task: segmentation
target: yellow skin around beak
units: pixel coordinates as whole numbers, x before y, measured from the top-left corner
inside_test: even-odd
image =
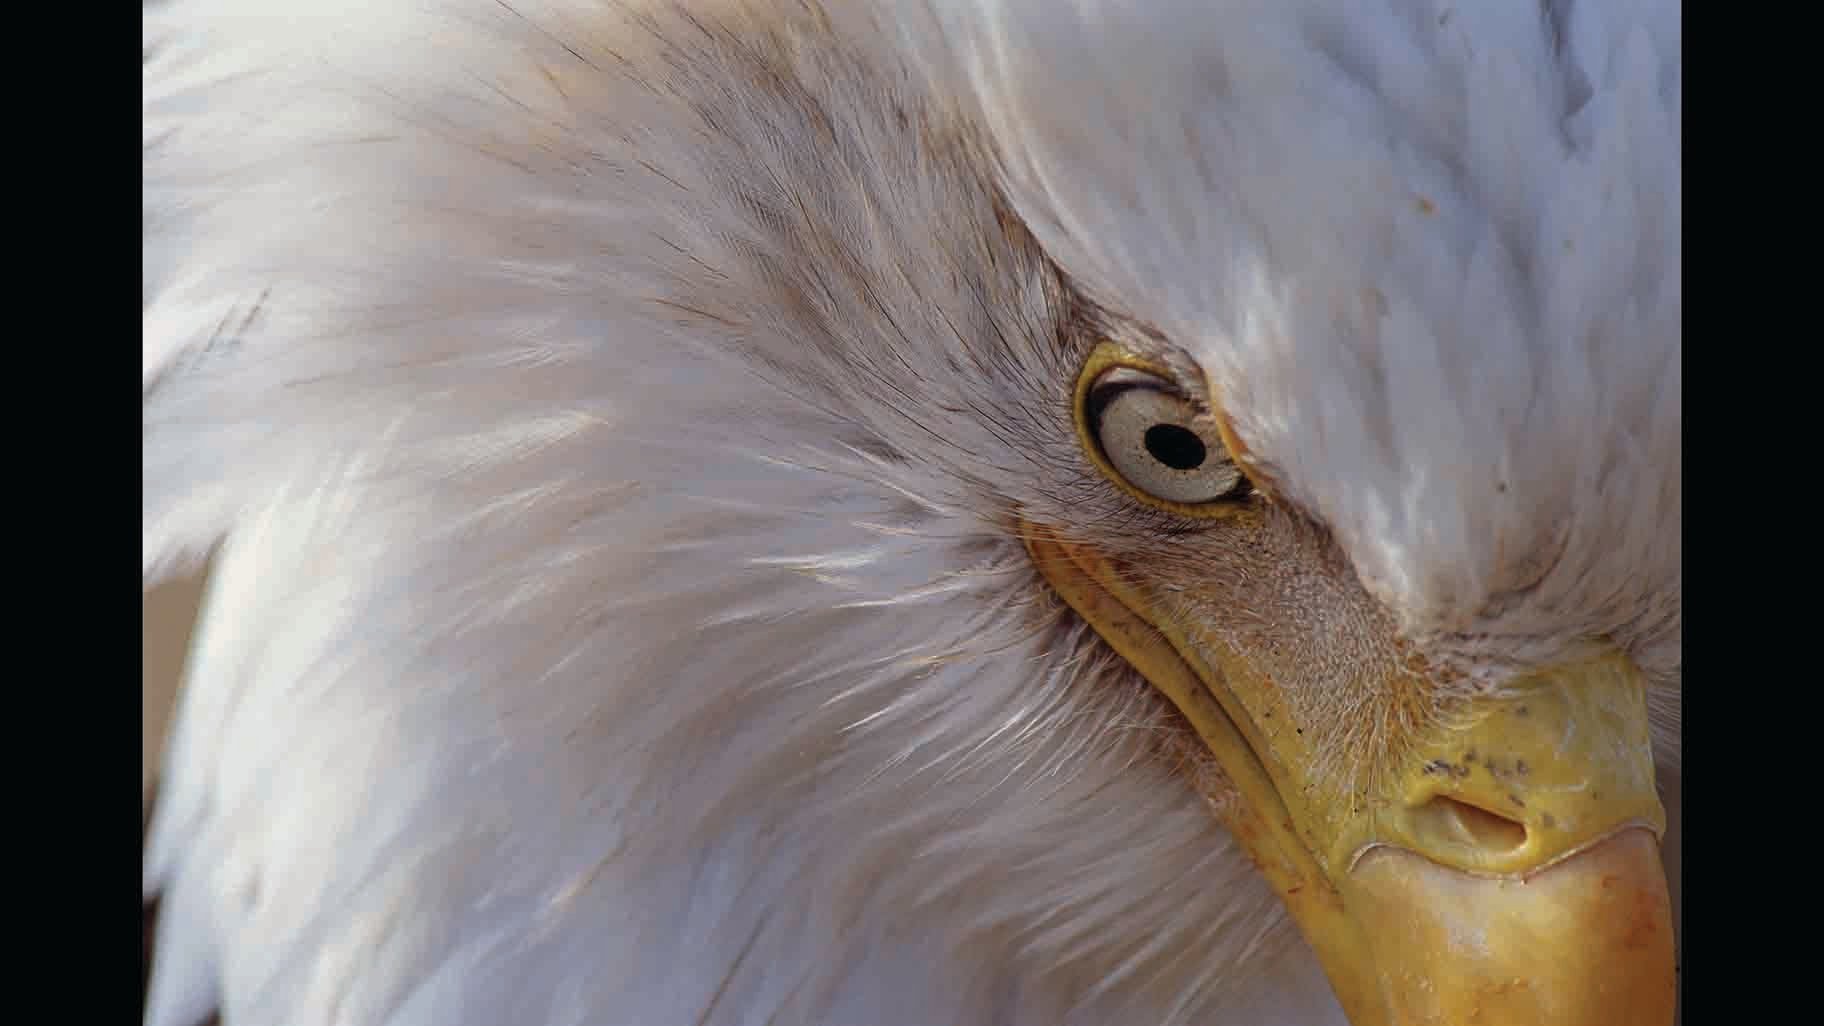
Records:
[[[1643,681],[1620,656],[1533,676],[1461,708],[1364,780],[1329,774],[1305,742],[1297,711],[1242,653],[1153,607],[1144,591],[1091,550],[1029,527],[1025,536],[1035,564],[1064,599],[1180,710],[1199,735],[1240,797],[1219,804],[1219,813],[1282,899],[1318,957],[1354,1026],[1668,1026],[1676,995],[1670,902],[1657,847],[1666,819],[1655,790]]]

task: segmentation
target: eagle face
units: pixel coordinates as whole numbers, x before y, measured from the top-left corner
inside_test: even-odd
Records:
[[[1660,842],[1676,819],[1680,653],[1680,26],[1677,5],[1453,5],[1413,2],[810,4],[717,0],[312,5],[175,0],[146,11],[145,533],[148,577],[212,550],[215,577],[163,783],[146,876],[165,909],[149,1021],[433,1023],[1670,1023],[1674,1012],[1673,920]]]

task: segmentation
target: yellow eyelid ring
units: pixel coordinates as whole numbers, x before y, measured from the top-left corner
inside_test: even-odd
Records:
[[[1171,496],[1159,494],[1166,487],[1151,491],[1141,487],[1117,465],[1098,433],[1092,406],[1096,389],[1111,372],[1129,370],[1171,387],[1178,378],[1170,369],[1117,345],[1105,342],[1097,346],[1087,359],[1076,381],[1073,400],[1073,415],[1080,444],[1098,470],[1131,497],[1145,505],[1193,519],[1214,519],[1237,516],[1250,508],[1244,497],[1230,498],[1224,497],[1198,502],[1181,501]],[[1207,441],[1221,446],[1223,458],[1258,490],[1259,483],[1238,454],[1242,452],[1226,419],[1215,411],[1209,411],[1216,437]]]

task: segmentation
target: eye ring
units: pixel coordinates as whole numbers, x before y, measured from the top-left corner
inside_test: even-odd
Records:
[[[1206,518],[1232,515],[1247,507],[1254,483],[1232,454],[1228,431],[1176,386],[1166,371],[1106,343],[1098,347],[1087,360],[1077,382],[1075,412],[1080,441],[1100,472],[1140,502],[1189,517]]]

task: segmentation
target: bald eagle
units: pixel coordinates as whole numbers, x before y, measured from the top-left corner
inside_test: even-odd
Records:
[[[1677,997],[1667,837],[1676,819],[1681,658],[1681,21],[1673,0],[1156,0],[163,0],[144,8],[143,573],[149,583],[211,558],[213,570],[148,840],[144,887],[162,900],[147,1023],[158,1026],[725,1026],[1158,1026],[1162,1024],[1664,1026]]]

